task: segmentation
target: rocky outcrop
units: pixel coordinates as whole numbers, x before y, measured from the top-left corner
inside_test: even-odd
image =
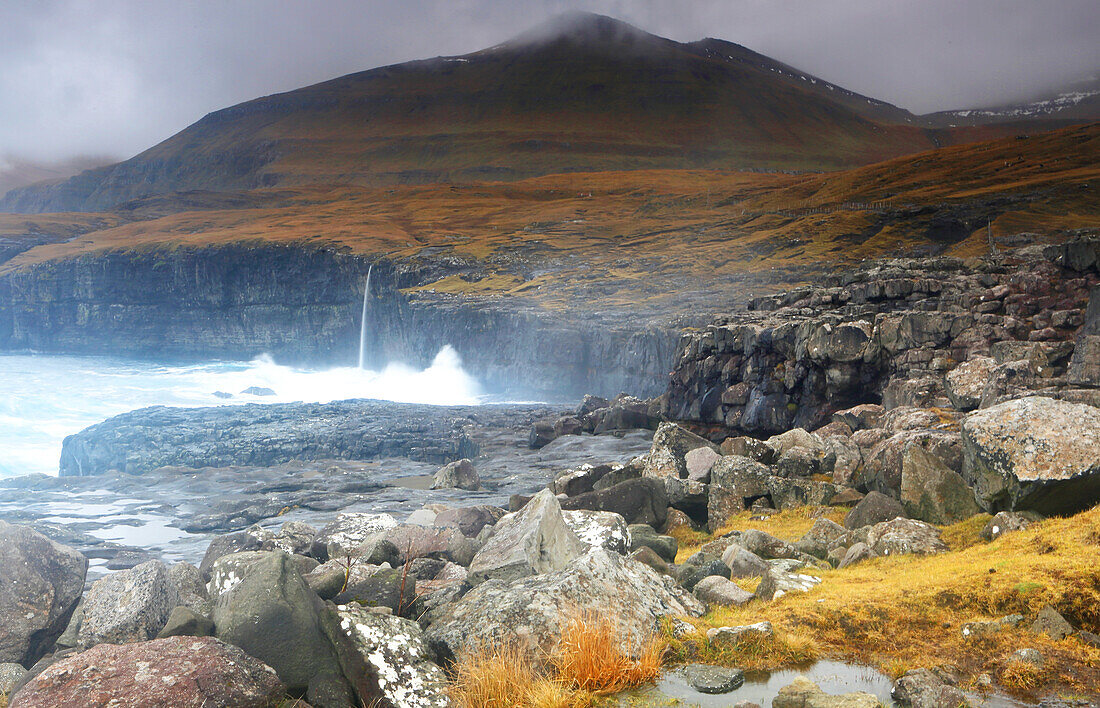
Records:
[[[480,477],[475,467],[469,459],[465,458],[449,463],[436,472],[431,485],[433,489],[457,488],[469,491],[475,491],[481,487]]]
[[[54,542],[28,527],[15,525],[0,520],[0,600],[0,663],[18,663],[28,667],[50,651],[55,641],[64,631],[82,594],[88,565],[87,559],[75,550]]]
[[[1017,510],[1032,510],[1046,515],[1072,513],[1092,506],[1100,496],[1100,459],[1096,456],[1100,445],[1100,410],[1091,406],[1065,402],[1043,397],[1030,397],[1004,403],[972,413],[963,421],[962,430],[965,456],[962,474],[973,487],[979,503],[988,511]]]
[[[56,708],[60,706],[93,706],[124,705],[139,708],[170,706],[181,708],[269,708],[284,696],[284,687],[272,669],[238,648],[212,638],[174,637],[124,645],[102,644],[54,663],[28,682],[12,699],[11,705],[21,708]]]
[[[191,409],[157,406],[119,415],[64,439],[59,472],[64,476],[89,476],[115,470],[135,475],[168,465],[190,468],[254,465],[270,466],[292,460],[339,459],[367,460],[382,457],[401,457],[430,462],[443,462],[476,456],[478,447],[466,430],[467,426],[524,427],[547,409],[536,406],[460,406],[446,407],[362,400],[318,404],[254,404]]]
[[[825,278],[822,284],[752,301],[750,311],[718,318],[713,325],[680,337],[664,409],[668,418],[721,426],[734,433],[745,431],[759,436],[801,427],[811,430],[828,422],[833,412],[858,404],[951,406],[942,379],[956,364],[984,355],[999,364],[1026,359],[1026,376],[979,393],[957,373],[952,389],[960,405],[988,405],[1022,387],[1060,389],[1070,388],[1065,369],[1095,273],[1070,271],[1034,254],[1023,253],[974,265],[951,257],[874,262],[857,270]]]
[[[666,616],[701,615],[705,607],[666,576],[661,576],[647,566],[601,548],[592,548],[564,569],[507,582],[493,579],[476,587],[447,609],[427,630],[427,638],[443,657],[459,657],[472,648],[493,646],[500,641],[514,641],[524,648],[550,651],[558,642],[569,619],[585,612],[612,617],[618,621],[616,636],[627,651],[635,651],[658,630],[659,619]]]
[[[772,702],[772,708],[878,708],[881,704],[878,698],[873,695],[863,692],[856,692],[839,695],[826,694],[820,687],[804,677],[799,676],[789,685],[781,689]]]

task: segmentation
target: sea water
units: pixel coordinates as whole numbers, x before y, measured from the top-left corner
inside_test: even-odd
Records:
[[[190,364],[167,364],[108,357],[29,354],[0,354],[0,478],[34,473],[57,474],[63,438],[117,414],[152,405],[187,406],[237,405],[245,403],[318,402],[358,398],[445,405],[476,404],[485,400],[478,382],[463,369],[458,353],[446,345],[427,368],[421,369],[395,363],[378,370],[343,367],[313,369],[282,366],[265,355],[249,362],[218,361]],[[259,396],[241,393],[252,387],[274,391],[274,395]]]

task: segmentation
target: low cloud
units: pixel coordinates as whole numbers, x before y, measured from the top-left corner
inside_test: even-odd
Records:
[[[497,44],[561,12],[584,9],[617,17],[653,33],[686,42],[708,36],[731,40],[844,86],[918,112],[996,104],[1024,98],[1100,70],[1100,44],[1095,39],[1100,7],[1094,0],[1062,0],[1054,7],[1040,0],[896,0],[693,0],[689,3],[648,0],[539,1],[491,0],[407,0],[399,4],[373,0],[292,0],[285,2],[126,0],[44,0],[32,3],[5,3],[0,18],[0,154],[41,161],[56,161],[82,154],[110,154],[125,158],[166,138],[211,111],[258,96],[283,91],[363,69],[423,57],[464,53]]]

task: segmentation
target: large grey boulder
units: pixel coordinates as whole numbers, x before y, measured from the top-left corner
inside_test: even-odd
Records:
[[[717,454],[719,450],[718,446],[671,422],[663,422],[658,427],[654,435],[652,448],[646,459],[643,476],[656,478],[669,477],[683,479],[688,477],[688,470],[686,455],[693,450],[700,448],[708,448]]]
[[[662,576],[647,566],[601,548],[592,548],[561,570],[505,582],[496,579],[480,584],[447,608],[427,630],[428,639],[444,658],[460,657],[467,649],[502,641],[514,641],[524,648],[550,651],[560,641],[562,629],[579,613],[594,613],[618,621],[617,635],[623,647],[635,651],[657,630],[660,618],[667,616],[700,616],[705,610],[704,605],[666,576]]]
[[[982,539],[991,542],[1003,534],[1026,529],[1042,518],[1038,515],[1030,512],[1013,512],[1003,511],[994,515],[979,534]]]
[[[0,663],[0,695],[7,695],[11,693],[16,684],[23,680],[27,674],[27,670],[19,664],[13,663]]]
[[[902,506],[909,517],[940,525],[949,525],[969,518],[980,511],[972,491],[960,475],[947,467],[941,460],[918,445],[910,445],[905,451],[902,462],[901,499]]]
[[[945,375],[945,386],[946,392],[955,408],[961,411],[971,411],[978,407],[982,398],[983,391],[991,375],[998,365],[996,360],[990,357],[977,356],[959,365]]]
[[[769,571],[771,566],[764,560],[752,552],[735,543],[728,546],[722,554],[721,559],[722,563],[729,568],[731,577],[762,577]]]
[[[256,525],[244,530],[216,536],[211,541],[198,568],[203,582],[209,581],[210,573],[214,563],[223,556],[239,552],[264,550],[266,545],[274,539],[274,534]]]
[[[774,567],[764,575],[755,592],[756,597],[766,601],[778,599],[786,594],[810,592],[822,582],[820,578],[809,574],[783,570],[779,567]]]
[[[835,544],[846,536],[847,532],[845,528],[827,518],[822,517],[815,520],[814,524],[811,528],[795,545],[795,550],[820,559],[826,559],[830,550],[834,549]]]
[[[563,509],[573,510],[584,509],[619,513],[630,524],[645,523],[657,528],[663,527],[667,518],[669,505],[667,492],[663,480],[643,478],[645,479],[628,479],[617,484],[563,500],[560,505]]]
[[[309,587],[294,567],[289,556],[281,552],[268,552],[251,564],[243,578],[216,599],[214,617],[217,638],[240,648],[273,668],[291,690],[307,689],[311,684],[341,672],[336,657],[320,622],[322,601]]]
[[[436,489],[456,488],[471,491],[475,491],[481,488],[480,477],[472,462],[465,458],[448,464],[437,471],[434,476],[431,488]]]
[[[337,558],[354,552],[356,548],[386,531],[399,525],[396,519],[388,514],[354,513],[340,513],[335,520],[323,528],[314,540],[310,554],[323,562],[331,558]]]
[[[211,571],[211,578],[207,586],[208,595],[212,600],[229,591],[245,579],[252,571],[253,566],[269,557],[271,553],[286,555],[288,561],[298,573],[304,575],[311,571],[319,565],[315,559],[302,556],[293,556],[285,554],[281,551],[247,551],[227,555],[220,558],[215,563]]]
[[[168,567],[169,580],[176,589],[179,606],[184,606],[204,616],[208,616],[212,613],[213,603],[209,597],[206,585],[198,568],[186,562],[179,562]]]
[[[586,545],[569,527],[565,521],[558,500],[549,490],[544,489],[534,497],[520,511],[504,516],[493,528],[492,534],[470,563],[469,580],[473,585],[492,578],[508,581],[531,575],[560,570],[585,551]]]
[[[754,593],[747,591],[730,580],[720,576],[713,575],[704,578],[695,585],[693,592],[698,599],[709,606],[742,606],[755,598]]]
[[[125,706],[135,708],[268,708],[277,704],[285,696],[285,688],[271,668],[237,648],[212,638],[174,637],[124,645],[103,644],[53,663],[32,679],[16,694],[11,705],[16,708],[58,708],[64,706]]]
[[[903,518],[897,518],[873,526],[869,531],[867,545],[881,556],[912,554],[926,555],[944,552],[948,549],[941,539],[939,529],[921,521]]]
[[[442,670],[430,660],[432,653],[423,638],[421,628],[415,622],[397,617],[375,613],[356,605],[328,605],[323,614],[323,626],[335,648],[344,675],[351,684],[362,705],[369,706],[379,705],[394,708],[428,708],[450,706],[451,702],[446,692],[446,678]]]
[[[148,561],[131,569],[112,573],[96,581],[84,598],[82,623],[78,635],[79,647],[86,648],[103,643],[119,644],[152,640],[164,626],[172,609],[179,604],[178,590],[169,578],[167,566],[161,561]]]
[[[623,517],[617,513],[586,510],[564,510],[562,514],[566,524],[580,540],[589,546],[599,546],[621,554],[626,554],[632,547],[631,533]]]
[[[1043,397],[1029,397],[1003,403],[969,414],[962,424],[964,455],[963,475],[974,488],[978,503],[987,511],[1018,510],[1034,510],[1045,515],[1073,513],[1093,506],[1100,496],[1100,410],[1087,405],[1071,403]]]
[[[891,691],[891,697],[900,705],[909,708],[958,708],[970,705],[963,692],[956,687],[945,682],[939,675],[928,669],[919,668],[911,670],[895,681]]]
[[[58,544],[30,528],[0,521],[0,663],[19,663],[29,667],[49,651],[59,636],[63,633],[82,594],[88,563],[86,558],[74,549]]]
[[[905,510],[897,500],[876,491],[870,492],[846,515],[844,525],[846,529],[857,529],[868,525],[872,525],[895,518],[905,516]]]
[[[772,474],[769,467],[751,458],[738,455],[727,455],[716,461],[711,470],[711,485],[730,490],[742,500],[742,508],[747,507],[753,500],[770,494],[768,479]]]

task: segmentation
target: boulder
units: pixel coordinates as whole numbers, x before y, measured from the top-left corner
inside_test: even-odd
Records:
[[[699,582],[708,577],[720,577],[728,580],[730,576],[730,570],[720,560],[703,558],[696,562],[689,562],[674,567],[673,574],[679,584],[688,591],[693,591]]]
[[[477,544],[462,534],[460,530],[450,527],[426,527],[413,524],[401,524],[383,532],[377,540],[390,542],[398,551],[398,558],[394,564],[402,564],[410,559],[424,557],[446,560],[465,566],[470,564],[477,550]],[[361,550],[365,548],[376,552],[376,544],[371,540],[355,552],[362,558]]]
[[[822,506],[829,505],[839,489],[833,483],[813,479],[791,478],[782,477],[772,475],[767,480],[769,495],[776,509],[792,509],[807,506]],[[753,508],[756,508],[761,499],[753,501]]]
[[[264,545],[264,550],[270,550],[274,549],[281,550],[289,554],[300,555],[308,555],[311,549],[313,541],[318,533],[317,529],[306,523],[299,521],[286,521],[270,541]]]
[[[713,627],[707,630],[706,634],[708,642],[718,650],[735,648],[744,641],[749,640],[769,639],[774,637],[774,631],[770,622],[764,621],[752,625]]]
[[[328,605],[323,615],[323,625],[336,651],[343,674],[351,684],[362,706],[391,706],[395,708],[431,708],[451,705],[446,689],[446,678],[442,670],[429,659],[433,654],[423,638],[421,629],[415,622],[397,617],[377,614],[355,605]]]
[[[861,542],[857,542],[850,546],[837,566],[839,568],[845,568],[861,561],[876,557],[875,551],[865,543]]]
[[[399,614],[411,612],[416,598],[416,589],[417,579],[415,575],[405,573],[405,568],[394,568],[356,564],[352,566],[344,588],[329,599],[340,604],[358,603],[373,608],[387,608],[391,613]]]
[[[964,412],[976,409],[981,402],[983,391],[993,372],[998,366],[997,361],[991,357],[977,356],[959,365],[945,375],[945,387],[947,395],[956,409]]]
[[[0,603],[0,663],[18,663],[29,667],[52,649],[54,643],[66,628],[83,591],[88,562],[84,556],[72,548],[56,543],[30,528],[0,521]]]
[[[646,524],[632,524],[627,527],[630,534],[630,550],[636,550],[642,547],[648,547],[667,562],[673,562],[678,552],[678,540],[672,536],[657,534],[652,527]]]
[[[284,695],[284,687],[272,669],[238,648],[209,637],[173,637],[123,645],[102,644],[54,663],[31,680],[19,691],[12,704],[21,708],[57,708],[61,706],[126,706],[130,708],[267,708],[276,704]]]
[[[351,552],[372,538],[378,537],[381,533],[398,525],[396,519],[388,514],[354,513],[340,513],[334,521],[324,527],[313,542],[311,554],[323,562],[331,558],[336,558]]]
[[[941,539],[939,529],[918,520],[898,518],[892,520],[876,524],[869,530],[867,543],[878,555],[885,556],[889,555],[912,554],[926,555],[944,552],[948,549]]]
[[[13,663],[2,663],[0,666],[0,694],[5,696],[11,694],[16,684],[22,681],[27,674],[27,670],[19,664]]]
[[[179,562],[168,567],[168,579],[175,588],[179,605],[187,607],[202,615],[209,616],[212,612],[213,604],[209,597],[206,585],[203,581],[199,569],[187,562]]]
[[[772,464],[775,459],[775,451],[765,442],[754,438],[743,436],[739,436],[726,439],[720,447],[720,453],[724,456],[736,456],[747,457],[755,461],[765,464]]]
[[[569,497],[593,491],[595,484],[614,469],[614,466],[605,464],[593,465],[585,463],[575,468],[559,473],[548,487],[556,494],[564,494]]]
[[[991,542],[1003,534],[1026,529],[1040,518],[1037,514],[1025,512],[1015,512],[1003,511],[995,514],[981,531],[980,536],[983,540]]]
[[[729,489],[742,499],[742,509],[757,498],[770,494],[768,479],[772,474],[769,467],[748,457],[736,455],[723,456],[711,469],[711,486]]]
[[[737,490],[712,484],[708,486],[707,503],[707,526],[712,533],[716,533],[726,525],[730,519],[745,509],[745,500]]]
[[[484,527],[494,525],[506,512],[500,507],[488,505],[479,505],[477,506],[456,508],[442,511],[435,517],[434,525],[440,527],[452,527],[457,528],[467,537],[476,537]]]
[[[969,518],[980,511],[972,491],[961,476],[947,467],[941,460],[918,445],[911,445],[906,448],[902,461],[901,504],[907,516],[938,525],[949,525]]]
[[[738,540],[738,544],[747,550],[764,559],[797,558],[800,554],[791,544],[763,531],[756,529],[750,529],[743,532]]]
[[[795,550],[824,560],[836,542],[847,534],[845,528],[827,518],[822,517],[815,520],[814,524],[811,528],[795,545]]]
[[[741,669],[699,664],[694,664],[683,667],[682,672],[685,680],[692,688],[701,693],[715,695],[728,693],[741,687],[745,681],[744,673]]]
[[[641,546],[631,551],[627,556],[631,559],[646,565],[663,575],[672,575],[672,570],[668,562],[665,560],[652,549],[646,546]]]
[[[321,599],[309,588],[286,554],[279,552],[268,552],[249,567],[249,572],[236,584],[217,598],[213,616],[217,638],[239,647],[272,667],[291,690],[307,689],[316,678],[339,673],[339,666],[332,648],[320,624]]]
[[[207,590],[211,599],[215,599],[240,583],[251,573],[254,565],[266,559],[273,553],[285,555],[288,561],[299,574],[305,575],[319,566],[315,559],[303,556],[292,556],[279,551],[247,551],[223,556],[216,561],[211,571],[211,579],[207,585]]]
[[[853,431],[858,431],[864,429],[880,427],[882,418],[885,412],[884,408],[877,404],[862,404],[833,413],[832,420],[846,424]]]
[[[777,568],[771,568],[763,577],[755,592],[755,596],[762,600],[769,601],[777,599],[787,594],[809,592],[821,583],[821,579],[807,574],[783,571]]]
[[[910,708],[959,708],[970,705],[963,691],[945,682],[937,673],[925,668],[912,669],[895,681],[891,693],[893,700],[900,705]]]
[[[771,566],[764,560],[750,551],[735,543],[727,547],[721,557],[722,563],[730,569],[730,577],[742,578],[747,577],[762,577],[769,571]]]
[[[156,639],[161,639],[174,636],[193,636],[198,637],[214,635],[214,624],[210,619],[185,606],[176,606],[170,613],[165,625],[157,635]]]
[[[103,643],[120,644],[153,639],[165,625],[171,610],[179,604],[178,591],[169,578],[167,567],[160,561],[149,561],[131,569],[112,573],[94,582],[83,601],[83,619],[78,635],[79,647],[86,648]]]
[[[765,442],[774,452],[777,459],[790,450],[797,448],[802,448],[816,455],[821,455],[824,451],[824,443],[820,437],[801,428],[795,428],[770,438]]]
[[[685,463],[687,471],[687,479],[704,483],[709,481],[711,469],[716,461],[722,456],[712,447],[700,447],[686,452]]]
[[[274,534],[256,525],[244,530],[216,536],[211,541],[199,566],[200,574],[203,582],[208,582],[213,564],[221,557],[233,553],[249,551],[260,551],[273,540]]]
[[[777,475],[783,477],[810,477],[821,472],[821,453],[802,447],[793,447],[783,452],[777,460],[775,466]]]
[[[455,488],[470,491],[475,491],[481,488],[480,477],[472,462],[467,457],[450,463],[437,471],[433,478],[431,489],[440,489]]]
[[[754,594],[742,588],[730,580],[719,576],[708,576],[699,581],[694,587],[693,592],[698,599],[709,606],[741,606],[756,598]]]
[[[683,479],[689,475],[685,456],[691,451],[700,448],[708,448],[717,453],[717,446],[673,423],[663,422],[658,427],[654,435],[652,448],[646,460],[642,476],[655,478],[670,477]]]
[[[864,461],[863,467],[848,483],[853,486],[860,486],[896,497],[900,491],[903,455],[911,445],[918,445],[937,457],[951,470],[962,470],[962,442],[960,433],[947,430],[918,429],[899,431],[882,440],[863,455]]]
[[[1087,405],[1065,402],[1043,397],[1030,397],[1006,402],[969,414],[962,424],[964,455],[963,475],[974,488],[978,502],[986,511],[1031,510],[1047,515],[1073,513],[1092,506],[1100,496],[1100,457],[1095,453],[1100,447],[1100,410]]]
[[[667,511],[669,507],[667,493],[661,480],[651,479],[631,479],[612,486],[566,499],[561,501],[561,508],[570,510],[583,509],[614,512],[620,514],[630,524],[645,523],[657,528],[663,526],[667,517]]]
[[[561,570],[509,581],[493,579],[476,586],[459,600],[446,608],[427,630],[427,637],[432,646],[446,659],[462,656],[466,650],[500,641],[516,641],[520,648],[539,649],[548,653],[559,643],[562,629],[579,613],[596,613],[617,622],[617,637],[625,648],[634,652],[657,631],[660,618],[668,616],[700,616],[705,608],[700,602],[665,576],[642,564],[601,548],[590,548],[587,552]]]
[[[585,510],[567,510],[561,512],[566,524],[580,540],[589,546],[598,546],[625,555],[632,547],[631,534],[623,517],[617,513]]]
[[[799,676],[789,685],[781,689],[772,702],[772,708],[880,708],[881,704],[880,700],[873,695],[863,692],[856,692],[839,695],[827,694],[818,686],[805,677]]]
[[[566,524],[558,501],[551,491],[543,489],[519,511],[505,516],[493,527],[492,534],[470,563],[470,582],[475,585],[491,578],[509,581],[530,575],[561,570],[583,553],[586,546]]]
[[[1052,607],[1048,605],[1041,609],[1030,627],[1031,631],[1038,634],[1043,634],[1057,641],[1074,634],[1074,628],[1067,622],[1063,616]]]
[[[870,492],[846,515],[844,525],[846,529],[854,529],[905,516],[905,510],[898,501],[881,493],[873,491]]]

